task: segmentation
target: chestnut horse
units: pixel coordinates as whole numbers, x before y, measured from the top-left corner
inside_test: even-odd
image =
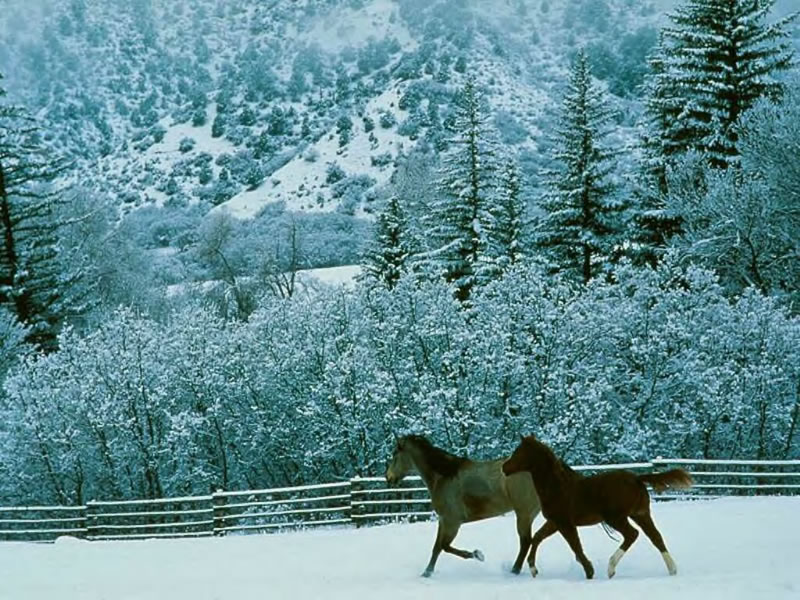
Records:
[[[419,472],[430,494],[432,505],[439,518],[437,534],[429,562],[422,575],[428,577],[433,573],[436,561],[442,550],[465,559],[474,558],[482,562],[485,558],[480,550],[468,551],[457,549],[451,545],[462,524],[501,515],[514,510],[520,547],[512,572],[518,574],[531,543],[531,525],[540,508],[539,500],[530,477],[524,474],[506,477],[502,470],[503,458],[489,461],[475,461],[454,455],[432,445],[425,437],[415,435],[398,438],[391,461],[386,472],[387,483],[391,485],[401,481],[413,468]]]
[[[536,550],[542,541],[558,531],[565,539],[590,580],[593,576],[595,568],[584,554],[576,527],[605,523],[621,533],[624,541],[610,558],[608,565],[608,577],[614,577],[617,564],[640,534],[631,524],[629,518],[640,527],[660,552],[670,575],[677,574],[677,567],[650,515],[650,497],[645,484],[649,484],[656,490],[688,488],[693,482],[689,474],[680,468],[664,472],[639,475],[627,470],[614,470],[585,477],[573,470],[556,456],[552,450],[533,436],[525,437],[503,466],[503,472],[507,475],[529,472],[539,496],[545,523],[534,535],[528,559],[531,574],[535,577],[538,571],[535,565]]]

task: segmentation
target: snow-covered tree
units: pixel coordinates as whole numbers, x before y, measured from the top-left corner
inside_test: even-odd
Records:
[[[430,250],[422,257],[428,271],[441,276],[455,287],[455,295],[461,302],[467,302],[477,282],[477,265],[488,252],[487,233],[492,227],[493,217],[490,211],[493,193],[496,187],[495,144],[489,124],[489,115],[481,92],[471,78],[456,97],[448,147],[442,156],[438,195],[430,206],[429,221]]]
[[[646,110],[640,129],[640,154],[633,192],[633,206],[631,224],[631,247],[627,252],[638,263],[656,267],[666,249],[669,241],[680,229],[681,215],[674,214],[668,209],[666,201],[667,187],[667,169],[669,160],[679,149],[670,132],[670,128],[677,125],[676,120],[684,107],[675,90],[675,82],[669,76],[664,64],[665,54],[664,35],[662,34],[658,45],[648,58],[650,73],[645,82],[644,91]]]
[[[520,178],[516,163],[512,160],[507,160],[503,165],[498,180],[498,186],[493,204],[489,209],[493,217],[490,228],[487,234],[490,248],[488,259],[495,270],[499,273],[507,271],[522,260],[524,253],[524,246],[525,202],[522,196],[522,190]]]
[[[438,156],[429,152],[414,151],[397,159],[398,165],[391,177],[390,186],[388,193],[395,196],[402,201],[402,208],[407,220],[410,235],[420,246],[419,251],[426,249],[424,245],[429,241],[427,236],[428,218],[434,200],[438,194],[435,186],[431,185],[431,181],[436,179],[438,170]]]
[[[715,269],[729,292],[738,293],[751,285],[764,293],[781,297],[795,304],[800,300],[800,212],[798,208],[800,176],[793,154],[800,146],[800,112],[798,108],[798,90],[792,86],[783,103],[776,105],[764,99],[743,117],[737,133],[740,152],[740,168],[722,171],[706,166],[699,156],[691,154],[670,171],[668,178],[670,190],[667,199],[671,212],[682,215],[682,233],[672,242],[695,262]]]
[[[240,224],[229,213],[220,213],[211,217],[203,224],[195,250],[197,257],[208,268],[213,279],[221,283],[222,291],[220,302],[225,313],[240,318],[246,318],[254,308],[254,300],[243,276],[242,259],[230,250]]]
[[[397,196],[393,195],[389,199],[385,207],[377,217],[372,245],[368,248],[363,261],[365,271],[371,278],[392,289],[403,275],[407,272],[416,246],[411,234],[405,213]]]
[[[0,306],[0,396],[2,396],[2,382],[8,369],[15,365],[18,359],[22,356],[26,349],[25,340],[28,334],[28,329],[18,321],[15,314]]]
[[[381,473],[392,432],[414,430],[428,434],[457,452],[492,455],[504,453],[519,433],[534,431],[551,440],[570,462],[638,460],[657,454],[722,458],[751,455],[767,458],[795,457],[800,448],[797,382],[800,375],[800,322],[773,299],[751,290],[731,301],[710,270],[682,266],[669,255],[658,271],[615,265],[614,283],[596,277],[587,287],[522,265],[473,292],[471,311],[464,311],[447,283],[403,277],[392,291],[382,286],[320,291],[318,296],[298,295],[288,300],[265,295],[247,321],[222,319],[208,306],[186,305],[160,322],[125,309],[114,312],[93,332],[63,331],[58,352],[26,357],[8,376],[0,403],[0,472],[16,475],[0,478],[0,500],[5,504],[81,501],[90,498],[129,498],[208,493],[208,489],[257,489]]]
[[[80,272],[63,263],[63,250],[58,229],[65,224],[65,192],[53,187],[53,182],[66,168],[66,163],[42,145],[41,135],[32,119],[22,107],[9,104],[0,104],[0,304],[16,315],[20,322],[30,327],[29,340],[48,350],[53,349],[58,329],[70,310],[70,288],[75,285]],[[0,87],[0,103],[5,93]]]
[[[723,168],[735,162],[739,152],[735,127],[741,116],[761,97],[780,97],[783,86],[774,76],[792,65],[793,52],[787,27],[798,14],[791,15],[772,24],[765,23],[776,0],[687,0],[670,15],[672,25],[664,29],[665,40],[660,59],[664,62],[655,72],[648,109],[655,120],[659,121],[662,149],[665,157],[691,149],[707,153],[712,165]]]
[[[545,214],[536,225],[535,238],[536,243],[549,260],[552,268],[557,271],[572,271],[585,283],[597,274],[620,241],[624,204],[614,192],[609,175],[613,169],[614,152],[605,144],[609,124],[615,113],[602,92],[593,81],[586,53],[582,49],[576,56],[554,134],[554,157],[557,166],[546,173],[547,192],[541,204]]]

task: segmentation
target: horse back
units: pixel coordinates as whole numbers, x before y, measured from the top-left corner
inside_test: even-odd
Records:
[[[583,521],[599,522],[615,515],[627,515],[639,513],[649,508],[649,495],[645,486],[638,479],[634,472],[623,470],[612,470],[587,477],[581,480],[578,484],[575,506],[576,520]]]
[[[502,472],[503,459],[490,461],[473,461],[462,467],[452,483],[461,505],[463,521],[468,522],[498,516],[511,511],[525,510],[532,513],[538,511],[538,501],[531,479],[525,472],[508,477]]]

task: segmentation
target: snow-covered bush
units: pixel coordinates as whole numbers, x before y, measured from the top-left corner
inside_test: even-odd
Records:
[[[129,311],[119,311],[88,336],[65,331],[57,353],[26,359],[7,379],[0,417],[8,426],[0,456],[0,468],[18,475],[0,482],[0,499],[6,502],[75,501],[93,497],[140,497],[311,482],[382,472],[393,433],[412,430],[428,435],[455,452],[491,457],[512,449],[520,433],[536,433],[552,443],[571,463],[645,459],[657,454],[696,457],[786,458],[800,455],[796,387],[800,374],[800,321],[754,290],[729,301],[710,272],[667,265],[657,272],[620,267],[613,283],[598,280],[583,289],[528,268],[515,270],[475,294],[471,310],[463,310],[448,286],[406,277],[391,291],[373,287],[349,292],[331,290],[285,300],[266,296],[247,321],[225,321],[207,307],[187,306],[160,323]]]
[[[395,126],[397,122],[394,113],[385,110],[380,112],[379,117],[379,123],[381,127],[385,129],[389,129]]]
[[[193,138],[185,137],[180,140],[179,145],[179,150],[181,153],[185,153],[189,152],[195,148],[196,142]]]

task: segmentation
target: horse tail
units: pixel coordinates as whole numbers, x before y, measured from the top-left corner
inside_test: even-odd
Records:
[[[692,486],[694,482],[689,473],[682,469],[673,469],[668,471],[659,473],[642,474],[637,476],[638,481],[651,485],[656,492],[660,492],[669,489],[687,489]]]

